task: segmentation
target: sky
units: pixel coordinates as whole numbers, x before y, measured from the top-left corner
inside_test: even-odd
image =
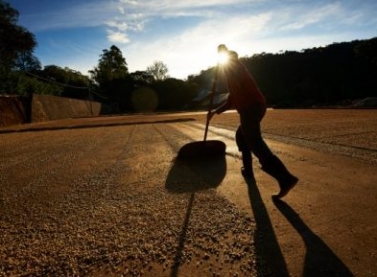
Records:
[[[18,24],[26,28],[35,35],[38,45],[35,49],[34,54],[44,66],[55,65],[79,71],[85,75],[97,65],[103,50],[115,45],[121,50],[128,66],[129,72],[144,71],[156,61],[161,61],[167,65],[170,77],[184,80],[190,75],[195,75],[217,64],[217,45],[226,44],[228,48],[236,51],[242,57],[264,53],[278,53],[282,51],[295,51],[324,46],[334,43],[368,39],[377,37],[377,0],[371,0],[179,0],[4,0],[20,12]]]

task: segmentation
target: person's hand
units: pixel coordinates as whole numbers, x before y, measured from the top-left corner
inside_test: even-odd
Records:
[[[214,111],[209,111],[207,114],[207,120],[210,121],[215,114],[216,112],[216,110],[212,110]]]

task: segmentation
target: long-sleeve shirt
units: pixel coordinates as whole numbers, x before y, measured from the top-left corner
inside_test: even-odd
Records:
[[[266,106],[266,100],[264,96],[260,91],[252,75],[248,71],[246,67],[240,62],[237,60],[232,62],[225,69],[225,76],[229,93],[229,97],[226,103],[218,111],[220,114],[222,109],[228,109],[232,105],[239,113],[254,106]]]

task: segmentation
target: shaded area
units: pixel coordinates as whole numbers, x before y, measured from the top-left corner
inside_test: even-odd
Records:
[[[178,243],[171,270],[170,276],[174,277],[178,276],[179,268],[181,264],[183,252],[186,240],[188,228],[195,197],[195,192],[208,189],[215,188],[220,185],[226,174],[226,162],[225,155],[216,158],[202,159],[195,159],[183,160],[176,158],[173,163],[166,180],[165,186],[168,191],[175,193],[189,193],[189,198],[185,216],[181,229],[181,231],[178,239]]]
[[[16,96],[10,95],[6,96],[0,95],[0,127],[20,124],[30,122],[31,115],[30,98],[23,96]]]
[[[203,190],[214,188],[220,185],[225,176],[227,167],[226,166],[226,161],[225,156],[214,157],[206,159],[202,157],[195,159],[188,159],[184,160],[175,158],[168,174],[165,186],[168,191],[176,193],[192,193]]]
[[[20,127],[18,126],[14,128],[8,128],[0,129],[0,134],[4,133],[23,132],[47,131],[67,129],[81,129],[88,128],[105,127],[122,126],[133,125],[150,124],[173,123],[190,121],[194,121],[196,119],[188,118],[177,118],[179,119],[153,120],[133,121],[127,122],[119,120],[115,122],[104,121],[100,122],[89,121],[84,123],[78,123],[64,124],[60,125],[59,122],[49,122],[44,125],[24,125]]]
[[[256,230],[254,239],[258,258],[258,266],[257,268],[259,276],[289,277],[288,270],[274,231],[265,205],[263,201],[256,183],[255,179],[245,178],[245,180],[248,186],[248,190],[249,198],[257,229]]]
[[[190,219],[193,205],[195,196],[195,193],[191,193],[184,220],[179,237],[179,239],[175,257],[174,256],[173,264],[171,268],[171,272],[170,277],[174,277],[178,276],[179,268],[181,264],[183,250],[185,245],[187,234]]]
[[[316,277],[320,276],[325,277],[339,276],[343,277],[354,276],[348,268],[324,242],[321,238],[311,231],[309,227],[305,224],[298,214],[285,202],[275,198],[273,198],[275,205],[302,237],[306,247],[306,253],[302,277]]]

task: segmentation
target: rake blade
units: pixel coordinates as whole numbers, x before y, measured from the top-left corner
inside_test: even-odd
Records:
[[[224,142],[216,140],[208,140],[202,141],[192,142],[182,146],[178,153],[178,159],[204,159],[220,157],[225,155],[226,150],[226,146]]]

